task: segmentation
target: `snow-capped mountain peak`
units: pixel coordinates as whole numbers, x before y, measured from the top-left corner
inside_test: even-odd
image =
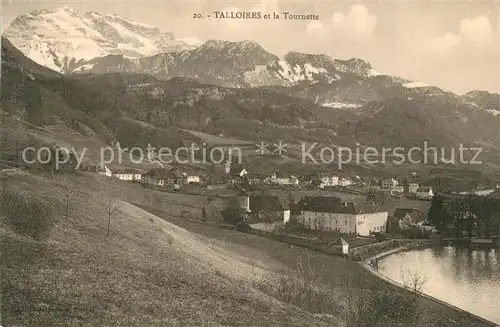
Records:
[[[157,28],[145,24],[134,22],[124,17],[117,15],[106,15],[95,12],[90,12],[80,15],[67,6],[52,10],[37,10],[25,15],[18,16],[10,25],[3,35],[7,38],[19,49],[30,58],[39,64],[60,72],[66,73],[71,71],[85,61],[113,54],[139,58],[153,55],[164,52],[171,52],[194,49],[200,44],[175,39],[172,33],[163,33]]]

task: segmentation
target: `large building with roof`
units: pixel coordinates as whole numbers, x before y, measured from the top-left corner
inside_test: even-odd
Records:
[[[276,222],[280,222],[287,223],[290,219],[290,208],[288,203],[283,198],[273,195],[253,195],[249,196],[246,192],[242,191],[238,196],[240,204],[247,214],[250,220],[257,222],[267,222],[271,223]]]
[[[357,204],[351,201],[345,201],[336,197],[308,197],[300,201],[300,213],[298,220],[304,227],[311,230],[326,231],[337,231],[341,233],[351,234],[355,234],[363,236],[368,236],[373,233],[385,232],[387,227],[388,212],[379,210],[375,207],[368,203],[361,203]]]

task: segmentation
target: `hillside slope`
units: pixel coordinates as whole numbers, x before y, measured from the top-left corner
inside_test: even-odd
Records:
[[[2,323],[6,325],[41,326],[93,325],[162,326],[186,325],[273,326],[278,325],[301,326],[340,326],[335,318],[315,318],[310,314],[279,302],[250,287],[249,282],[283,266],[276,261],[255,261],[210,242],[205,238],[191,233],[123,201],[127,193],[139,195],[132,197],[140,201],[141,188],[135,189],[128,183],[86,176],[37,176],[19,172],[0,172],[2,194],[22,192],[25,198],[38,197],[53,206],[57,213],[54,227],[46,240],[36,241],[13,230],[4,211],[0,212],[3,256],[2,273],[2,291],[6,295],[2,297]],[[163,199],[163,204],[178,208],[190,208],[195,200],[175,197]],[[110,236],[106,236],[107,214],[110,196],[117,205],[112,217]],[[65,210],[67,189],[71,189],[68,216]],[[169,212],[175,216],[176,208]]]
[[[209,202],[206,196],[167,193],[145,189],[138,185],[91,174],[29,174],[24,171],[0,171],[0,193],[2,200],[0,211],[0,224],[2,260],[2,324],[9,326],[145,326],[359,326],[351,316],[376,318],[386,326],[443,326],[451,319],[472,327],[484,327],[482,323],[453,309],[423,298],[417,300],[417,310],[411,324],[402,316],[380,317],[380,311],[365,311],[370,307],[370,298],[378,294],[394,305],[408,296],[407,292],[383,283],[362,269],[357,263],[260,237],[187,221],[182,213],[188,210],[194,219],[201,215],[201,208]],[[36,203],[39,208],[50,207],[53,214],[41,224],[28,214],[37,214],[25,207]],[[45,231],[43,239],[29,237],[38,229]],[[153,208],[157,216],[131,204],[131,200],[142,207]],[[112,213],[107,237],[109,208]],[[12,203],[23,210],[11,211]],[[383,312],[387,307],[375,307]]]

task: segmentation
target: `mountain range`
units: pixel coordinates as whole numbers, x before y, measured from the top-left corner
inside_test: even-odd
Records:
[[[304,98],[318,104],[336,108],[353,108],[367,103],[396,97],[409,100],[423,96],[457,97],[468,103],[476,103],[493,115],[499,114],[498,95],[492,95],[490,101],[487,94],[475,91],[461,97],[444,91],[437,87],[399,77],[382,74],[373,69],[370,63],[358,58],[343,60],[335,59],[323,54],[308,54],[291,51],[281,58],[267,51],[255,41],[232,42],[220,40],[209,40],[203,43],[194,39],[186,40],[176,40],[172,33],[162,32],[157,28],[131,21],[118,15],[105,15],[90,11],[81,16],[66,6],[56,10],[41,10],[17,17],[3,35],[27,56],[39,64],[65,74],[101,74],[114,72],[141,73],[149,74],[159,79],[182,77],[193,78],[203,83],[232,88],[268,88],[291,96]]]
[[[153,55],[160,53],[196,48],[200,42],[196,40],[177,40],[172,33],[163,33],[157,28],[134,22],[117,15],[103,15],[96,12],[88,12],[83,15],[79,15],[67,6],[56,10],[38,10],[15,18],[3,35],[25,54],[39,64],[63,73],[68,73],[81,66],[88,60],[109,55],[122,55],[128,58],[134,58]]]

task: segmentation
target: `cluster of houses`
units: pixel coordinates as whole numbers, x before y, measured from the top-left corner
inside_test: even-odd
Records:
[[[369,185],[360,181],[359,177],[353,179],[332,174],[323,173],[312,176],[301,177],[283,173],[278,170],[269,175],[265,175],[247,171],[244,165],[225,162],[222,170],[212,166],[211,172],[207,173],[201,168],[186,167],[162,168],[156,168],[144,173],[139,172],[130,168],[114,171],[105,166],[100,169],[99,173],[107,176],[114,177],[127,181],[141,182],[151,187],[170,187],[178,189],[185,185],[191,184],[202,185],[208,189],[223,189],[233,186],[244,188],[250,188],[258,186],[267,186],[285,188],[301,188],[305,187],[322,189],[347,187],[353,185],[359,185],[378,192],[387,192],[394,196],[405,194],[420,200],[430,200],[435,195],[431,186],[422,186],[415,182],[406,182],[402,183],[393,178],[378,181]]]
[[[98,167],[98,173],[110,177],[114,177],[126,181],[141,182],[150,186],[161,187],[166,187],[170,186],[177,187],[188,184],[196,184],[203,185],[209,189],[223,189],[233,185],[237,186],[241,185],[249,187],[262,185],[286,188],[294,188],[306,186],[322,188],[353,185],[355,183],[351,179],[335,176],[321,175],[314,178],[307,178],[307,182],[302,182],[303,178],[289,174],[282,173],[278,169],[268,176],[261,174],[248,172],[246,168],[240,164],[233,165],[227,161],[221,171],[212,166],[212,171],[207,174],[203,169],[190,168],[186,167],[162,168],[155,168],[145,173],[129,168],[113,171],[106,166]]]
[[[416,228],[423,231],[436,232],[434,226],[426,225],[426,214],[418,209],[414,208],[398,208],[392,213],[366,202],[356,202],[352,200],[343,200],[339,197],[323,196],[307,196],[295,203],[288,202],[278,195],[250,195],[242,190],[237,197],[239,205],[244,213],[244,219],[247,223],[260,225],[265,224],[274,225],[279,224],[283,225],[292,221],[307,230],[319,232],[336,232],[361,236],[369,236],[380,233],[393,232],[400,232]]]
[[[368,236],[378,233],[385,233],[387,229],[388,212],[379,209],[366,203],[362,204],[358,204],[353,201],[349,201],[343,200],[337,197],[305,197],[293,205],[296,208],[292,214],[291,209],[291,204],[284,201],[281,197],[274,195],[249,195],[242,190],[238,195],[238,202],[244,212],[246,221],[250,223],[255,222],[275,223],[278,222],[286,224],[292,220],[301,225],[306,229],[313,231],[334,231],[347,234],[353,234],[363,236]]]
[[[407,194],[412,195],[416,198],[422,200],[431,200],[434,194],[432,187],[428,186],[422,186],[415,182],[401,183],[397,180],[393,178],[389,178],[391,179],[382,180],[378,183],[379,185],[370,186],[371,189],[378,191],[384,192],[388,192],[392,195],[403,194],[403,193]]]
[[[299,201],[285,200],[278,195],[248,194],[254,186],[273,186],[283,188],[294,188],[309,187],[321,189],[344,187],[352,185],[363,186],[378,192],[388,192],[392,195],[405,194],[421,200],[430,200],[435,194],[430,186],[422,186],[414,182],[400,182],[393,178],[365,184],[357,175],[354,180],[333,174],[319,174],[312,177],[301,177],[282,173],[278,170],[267,176],[250,172],[241,164],[235,165],[227,162],[219,170],[212,166],[212,171],[207,174],[202,168],[185,167],[163,168],[156,168],[144,173],[132,169],[112,170],[104,165],[97,173],[131,182],[139,182],[152,187],[168,187],[179,189],[187,184],[203,185],[208,189],[224,189],[233,186],[240,190],[237,196],[239,206],[243,209],[245,222],[251,223],[287,224],[292,221],[311,231],[331,231],[362,236],[368,236],[379,233],[408,230],[414,228],[430,231],[434,231],[434,227],[425,224],[425,214],[417,209],[409,208],[400,208],[391,213],[368,201],[356,202],[335,197],[323,196],[303,197]],[[480,195],[486,195],[496,190],[481,191]]]
[[[171,169],[156,168],[151,170],[146,173],[142,173],[134,169],[128,168],[111,171],[106,165],[98,173],[105,176],[117,178],[121,180],[133,182],[140,182],[150,186],[180,188],[183,184],[201,184],[201,179],[200,174],[195,171],[175,168]]]

